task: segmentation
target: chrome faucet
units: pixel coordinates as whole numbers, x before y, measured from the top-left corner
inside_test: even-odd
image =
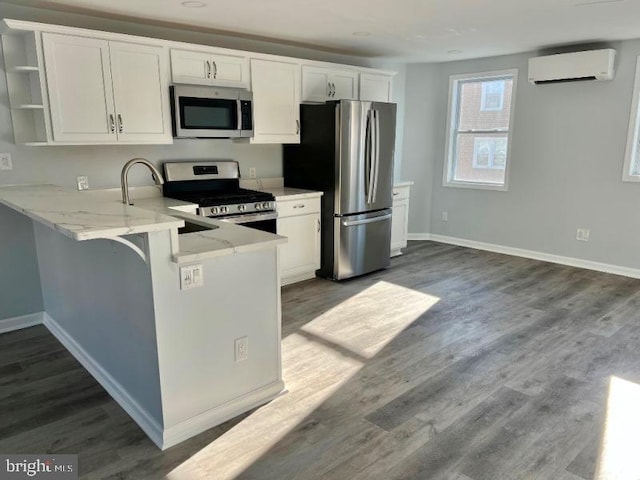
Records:
[[[161,173],[158,170],[151,162],[143,158],[135,158],[128,161],[124,166],[121,173],[122,202],[126,205],[134,205],[130,202],[128,187],[128,172],[132,166],[138,163],[143,164],[151,170],[153,179],[154,179],[156,185],[161,185],[165,183]]]

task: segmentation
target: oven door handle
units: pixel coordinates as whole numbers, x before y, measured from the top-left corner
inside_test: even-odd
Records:
[[[274,220],[278,218],[277,212],[272,212],[268,213],[261,213],[251,214],[235,215],[224,217],[210,217],[220,221],[224,221],[229,223],[240,224],[259,221]]]

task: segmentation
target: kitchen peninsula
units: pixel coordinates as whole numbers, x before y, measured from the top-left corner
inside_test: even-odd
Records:
[[[280,347],[280,286],[277,245],[286,242],[284,237],[190,214],[186,203],[159,197],[146,199],[129,206],[97,192],[71,192],[55,185],[0,187],[0,213],[10,215],[9,208],[23,215],[18,227],[33,238],[33,257],[37,257],[43,303],[42,322],[100,383],[162,450],[276,397],[283,389]],[[178,235],[185,222],[199,225],[207,230]],[[12,251],[3,251],[0,255],[12,255]]]

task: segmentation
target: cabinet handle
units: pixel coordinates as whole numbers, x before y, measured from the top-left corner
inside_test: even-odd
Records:
[[[395,192],[394,191],[393,196],[398,196],[399,194],[399,192]]]
[[[293,208],[296,209],[305,208],[305,204],[297,204],[299,205],[294,205]]]
[[[335,98],[336,90],[335,84],[334,83],[330,84],[332,85],[332,97]]]
[[[331,97],[332,93],[331,84],[329,81],[327,84],[327,97]]]
[[[115,119],[113,114],[109,114],[110,131],[111,133],[115,133],[116,126],[115,123]]]
[[[123,133],[124,129],[124,125],[122,115],[118,113],[117,115],[118,123],[118,129],[119,133]]]
[[[296,130],[296,134],[299,134],[300,132],[300,121],[298,120],[296,120],[296,124],[297,128]]]
[[[213,78],[216,79],[217,77],[217,66],[215,61],[212,62],[213,68]]]
[[[207,78],[211,78],[211,64],[209,60],[206,61],[207,69]]]
[[[317,232],[320,232],[321,230],[321,224],[320,219],[317,219]]]

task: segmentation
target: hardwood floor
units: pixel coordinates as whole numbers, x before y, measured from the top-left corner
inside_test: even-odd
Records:
[[[83,479],[333,479],[560,480],[640,478],[640,462],[613,447],[621,443],[612,427],[621,423],[627,444],[637,445],[640,440],[640,422],[630,399],[640,399],[640,281],[606,274],[430,242],[412,242],[406,252],[385,271],[339,284],[318,279],[283,288],[283,361],[287,393],[264,406],[161,453],[120,408],[42,326],[0,335],[0,453],[78,453]],[[606,476],[617,467],[628,461],[624,477]]]

